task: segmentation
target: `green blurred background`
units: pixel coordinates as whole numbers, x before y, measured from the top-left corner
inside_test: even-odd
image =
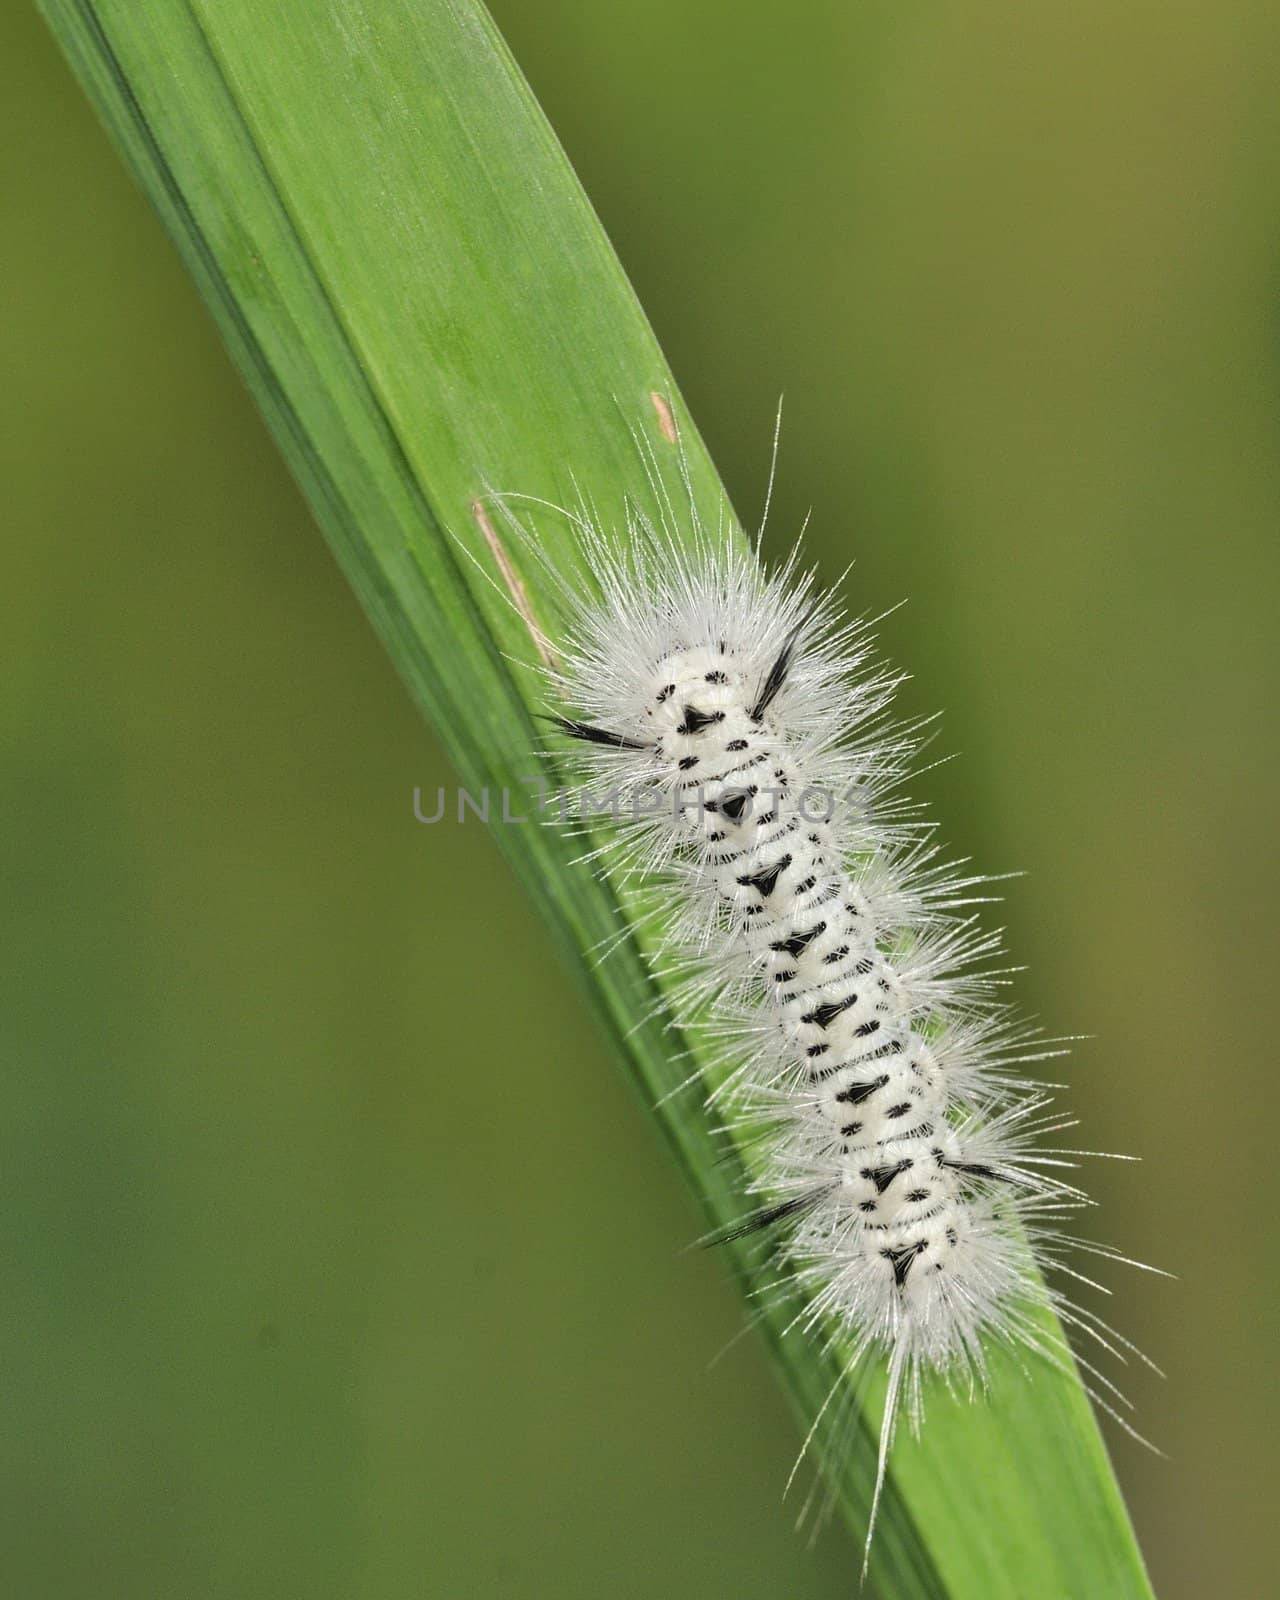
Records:
[[[839,1528],[808,1551],[779,1500],[796,1433],[751,1341],[707,1371],[741,1314],[714,1256],[681,1253],[697,1215],[480,826],[429,832],[412,821],[411,789],[450,777],[342,582],[159,228],[131,187],[33,13],[10,5],[0,18],[1,320],[3,902],[3,1285],[0,1450],[5,1592],[33,1597],[798,1597],[850,1596],[857,1566]],[[1179,1273],[1177,1284],[1116,1272],[1114,1319],[1169,1370],[1126,1380],[1164,1461],[1120,1438],[1114,1451],[1158,1589],[1166,1598],[1274,1593],[1275,1297],[1273,975],[1277,534],[1280,530],[1280,15],[1268,0],[1117,7],[1102,1],[850,6],[846,0],[501,0],[495,11],[603,215],[741,510],[759,507],[775,396],[788,396],[774,528],[778,545],[813,505],[813,549],[831,573],[857,555],[847,594],[858,609],[911,599],[882,629],[890,654],[914,673],[903,709],[947,711],[942,745],[963,755],[921,782],[951,839],[989,868],[1026,867],[1005,909],[1025,1006],[1055,1029],[1089,1031],[1070,1072],[1085,1143],[1142,1155],[1092,1171],[1100,1234]],[[490,1081],[452,1001],[488,989],[495,962],[504,974],[503,1117],[522,1137],[493,1140]]]

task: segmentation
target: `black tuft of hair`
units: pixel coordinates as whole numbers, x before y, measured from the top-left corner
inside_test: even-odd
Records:
[[[748,1236],[803,1213],[819,1203],[827,1190],[818,1189],[757,1210],[736,1222],[715,1230],[700,1242],[707,1246],[722,1245]]]
[[[759,721],[768,707],[780,691],[785,683],[800,632],[797,627],[786,641],[770,669],[750,713],[753,720]]]
[[[550,719],[562,732],[573,738],[611,748],[639,751],[649,750],[651,746],[617,733],[575,720],[557,716]]]

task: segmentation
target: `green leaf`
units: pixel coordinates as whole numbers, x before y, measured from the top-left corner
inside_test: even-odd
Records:
[[[475,514],[476,501],[490,487],[570,502],[580,490],[607,513],[649,495],[632,429],[642,430],[673,500],[685,494],[661,407],[681,415],[693,497],[714,518],[723,493],[625,277],[558,144],[484,11],[470,0],[41,0],[44,13],[119,147],[172,234],[355,590],[415,697],[449,745],[464,785],[525,790],[539,744],[537,655],[529,629],[506,598],[520,551],[501,551]],[[1149,1587],[1090,1407],[1077,1381],[995,1352],[989,1402],[932,1394],[923,1439],[899,1438],[872,1554],[871,1582],[884,1596],[1086,1600],[1149,1595]],[[634,930],[603,965],[584,956],[632,913],[608,877],[572,863],[579,847],[549,827],[500,827],[497,839],[555,931],[648,1107],[686,1077]],[[711,1118],[684,1095],[656,1112],[663,1133],[717,1225],[738,1212],[742,1162],[724,1161]],[[839,1357],[783,1330],[797,1306],[781,1304],[762,1323],[780,1373],[806,1426],[840,1375]],[[815,1444],[860,1548],[874,1474],[875,1395],[852,1443],[824,1425]],[[572,524],[549,518],[539,531],[557,562],[572,561]],[[522,571],[531,606],[554,632],[554,607],[535,570]],[[729,1246],[726,1255],[748,1287],[754,1270],[749,1250]]]

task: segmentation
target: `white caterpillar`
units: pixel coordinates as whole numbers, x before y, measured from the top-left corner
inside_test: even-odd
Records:
[[[677,540],[668,502],[659,528],[633,509],[623,538],[612,537],[584,512],[575,518],[597,593],[553,573],[570,618],[552,674],[561,730],[580,744],[587,789],[608,792],[630,871],[671,886],[665,957],[685,970],[684,1010],[729,1032],[732,1067],[712,1094],[722,1113],[759,1150],[751,1211],[731,1233],[776,1226],[789,1278],[807,1293],[806,1329],[837,1326],[852,1369],[877,1352],[889,1367],[872,1526],[899,1408],[919,1426],[922,1378],[931,1371],[971,1389],[985,1384],[984,1341],[1016,1341],[1063,1365],[1037,1313],[1050,1304],[1064,1320],[1112,1350],[1105,1324],[1046,1286],[1035,1267],[1061,1265],[1060,1217],[1086,1198],[1052,1172],[1076,1153],[1043,1148],[1042,1136],[1068,1125],[1051,1112],[1046,1091],[1024,1075],[1028,1063],[1062,1052],[1017,1023],[997,999],[999,975],[983,969],[1000,940],[978,928],[970,908],[978,880],[941,863],[930,829],[897,794],[919,737],[884,721],[896,679],[871,665],[867,626],[842,623],[834,602],[790,561],[770,576],[736,529],[686,528]]]

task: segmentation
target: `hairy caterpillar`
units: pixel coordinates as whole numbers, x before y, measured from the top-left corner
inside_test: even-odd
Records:
[[[770,1229],[788,1278],[807,1294],[806,1331],[837,1327],[852,1370],[879,1356],[889,1373],[867,1547],[899,1413],[920,1426],[924,1377],[975,1390],[986,1385],[986,1341],[1017,1343],[1061,1366],[1067,1357],[1036,1314],[1049,1305],[1066,1324],[1113,1352],[1118,1335],[1039,1276],[1075,1247],[1122,1259],[1115,1251],[1069,1239],[1060,1221],[1088,1200],[1058,1173],[1079,1153],[1044,1143],[1068,1124],[1027,1070],[1062,1049],[1016,1019],[1000,999],[999,936],[979,928],[973,908],[985,881],[943,860],[931,827],[900,794],[921,734],[887,720],[897,677],[873,661],[869,624],[848,621],[792,555],[772,574],[725,516],[713,530],[699,522],[691,491],[682,525],[648,457],[657,520],[629,505],[623,532],[610,533],[587,507],[573,515],[591,583],[549,570],[568,617],[563,636],[544,649],[560,730],[577,748],[584,789],[608,795],[625,869],[669,889],[661,959],[680,973],[681,1015],[711,1021],[727,1036],[728,1069],[711,1093],[723,1117],[758,1156],[743,1218],[719,1237]],[[1086,1360],[1095,1385],[1117,1392]]]

